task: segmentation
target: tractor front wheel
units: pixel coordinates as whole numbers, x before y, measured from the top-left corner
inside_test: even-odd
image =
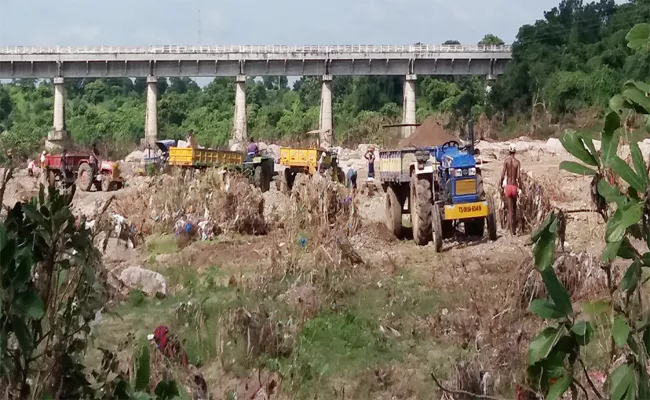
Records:
[[[432,224],[431,220],[432,200],[431,181],[425,177],[419,177],[415,174],[411,178],[410,202],[411,212],[411,220],[413,232],[413,236],[415,243],[422,246],[427,244],[432,237]]]

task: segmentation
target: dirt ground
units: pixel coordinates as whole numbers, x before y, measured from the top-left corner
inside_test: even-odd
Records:
[[[508,395],[521,375],[526,348],[540,321],[528,315],[519,300],[522,295],[521,281],[530,266],[530,248],[527,235],[513,236],[499,227],[498,241],[469,241],[462,236],[444,243],[442,254],[436,254],[431,244],[419,247],[409,240],[397,240],[384,227],[384,195],[380,188],[373,196],[358,195],[356,210],[362,223],[348,241],[362,262],[344,262],[349,252],[343,250],[344,239],[336,236],[304,236],[309,227],[293,230],[287,228],[292,208],[292,199],[274,189],[264,194],[264,218],[268,221],[284,221],[285,228],[262,235],[223,234],[214,240],[180,246],[172,239],[149,238],[146,245],[127,251],[113,240],[105,256],[115,270],[136,264],[160,272],[168,279],[172,294],[163,300],[149,299],[143,304],[127,301],[118,308],[119,318],[105,317],[97,343],[116,347],[124,331],[131,331],[143,337],[161,322],[176,327],[185,337],[191,357],[200,361],[202,372],[215,398],[253,398],[255,390],[275,379],[280,384],[273,398],[353,398],[402,399],[431,398],[436,389],[428,375],[434,371],[450,385],[469,390],[458,377],[473,368],[491,373],[493,392]],[[522,169],[543,185],[552,205],[565,209],[590,208],[589,180],[558,170],[559,163],[572,157],[548,143],[522,140],[518,145]],[[574,214],[567,226],[566,247],[569,252],[598,256],[605,226],[594,213]],[[75,194],[75,213],[90,215],[110,196],[127,203],[154,182],[149,178],[131,176],[125,189],[112,193],[92,192]],[[483,159],[482,170],[487,192],[496,193],[507,144],[482,142],[479,146]],[[291,355],[256,344],[253,317],[265,314],[264,321],[281,336],[294,338]],[[37,181],[21,170],[8,187],[3,204],[10,205],[38,191]],[[205,326],[197,327],[182,321],[176,312],[179,302],[204,299]],[[345,157],[359,169],[359,184],[365,184],[367,172],[361,153],[352,151]],[[237,309],[249,315],[242,344],[233,339],[238,327]],[[351,337],[362,336],[364,345],[359,347]],[[340,306],[350,313],[341,323]]]

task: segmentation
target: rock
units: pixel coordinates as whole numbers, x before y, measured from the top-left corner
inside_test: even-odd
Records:
[[[124,158],[125,162],[140,162],[142,161],[144,156],[144,152],[139,150],[136,150],[131,153]]]
[[[165,277],[159,273],[139,267],[128,267],[121,272],[120,279],[125,285],[132,289],[138,289],[150,296],[155,296],[158,294],[167,295],[167,282]]]
[[[552,154],[559,154],[565,152],[566,152],[561,143],[559,139],[555,138],[551,138],[547,140],[545,150]]]

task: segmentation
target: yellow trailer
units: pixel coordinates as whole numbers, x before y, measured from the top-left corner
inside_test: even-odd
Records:
[[[239,152],[222,150],[194,148],[190,148],[170,147],[168,163],[170,166],[199,168],[226,165],[242,165],[244,160],[243,154]]]
[[[277,190],[284,191],[291,190],[297,174],[302,173],[307,174],[311,176],[318,172],[318,164],[322,157],[321,169],[329,171],[336,169],[337,172],[335,176],[342,184],[345,178],[342,169],[336,165],[336,157],[330,152],[321,148],[298,148],[280,147],[280,155],[279,164],[285,166],[284,174],[279,174],[276,181]]]

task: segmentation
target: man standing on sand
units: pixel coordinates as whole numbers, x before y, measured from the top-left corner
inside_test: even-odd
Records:
[[[375,159],[374,150],[374,146],[370,146],[367,151],[364,157],[368,162],[368,181],[373,181],[374,179],[374,163]]]
[[[521,191],[520,188],[521,183],[520,166],[520,162],[515,158],[516,148],[514,143],[509,145],[509,154],[505,159],[500,181],[502,185],[506,199],[507,207],[509,228],[512,234],[516,236],[516,224],[517,202],[517,198]]]

